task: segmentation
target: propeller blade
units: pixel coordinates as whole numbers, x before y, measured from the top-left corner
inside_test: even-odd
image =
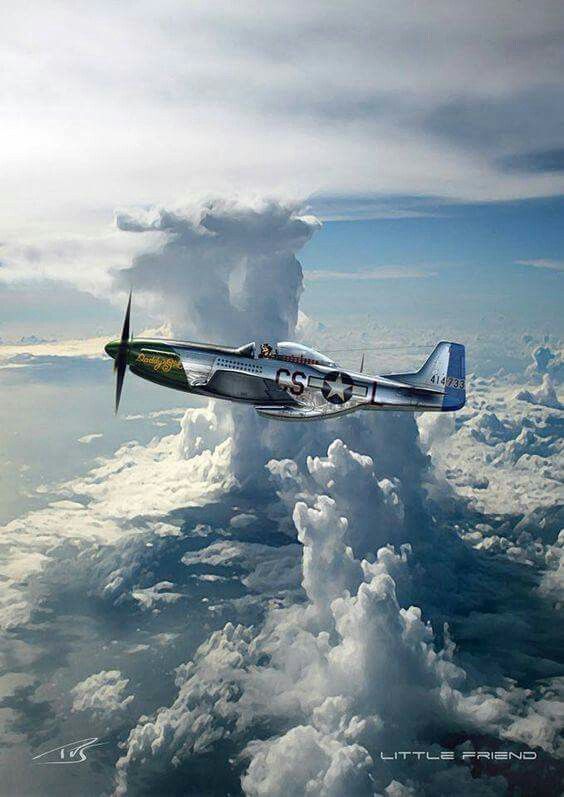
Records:
[[[127,366],[128,347],[130,332],[130,317],[132,293],[130,292],[122,332],[119,348],[114,363],[114,370],[116,374],[115,414],[117,414],[119,406],[124,379]]]
[[[128,343],[129,339],[130,327],[130,312],[131,308],[132,292],[130,291],[126,313],[122,330],[121,343]]]
[[[117,416],[121,395],[124,379],[126,367],[126,363],[125,361],[122,363],[116,363],[116,367],[115,370],[117,371],[116,382],[115,407],[115,413]]]

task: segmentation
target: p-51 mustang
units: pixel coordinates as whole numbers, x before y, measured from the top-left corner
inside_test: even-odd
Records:
[[[252,404],[261,416],[284,421],[325,419],[360,410],[457,411],[465,404],[465,348],[460,343],[440,342],[418,372],[376,376],[344,370],[326,356],[302,344],[284,341],[272,346],[266,343],[258,348],[254,342],[235,348],[212,344],[130,337],[130,295],[121,338],[106,344],[105,351],[115,360],[116,382],[116,413],[118,408],[126,369],[143,378],[164,386],[199,395]]]

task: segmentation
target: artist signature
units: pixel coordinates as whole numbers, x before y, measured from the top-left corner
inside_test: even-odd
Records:
[[[67,743],[34,756],[32,760],[42,764],[74,764],[83,762],[87,760],[86,749],[99,746],[106,743],[98,741],[98,737],[93,737]]]

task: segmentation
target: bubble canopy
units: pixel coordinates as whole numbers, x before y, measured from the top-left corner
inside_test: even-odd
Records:
[[[322,365],[333,367],[337,364],[323,354],[311,348],[299,343],[288,341],[281,341],[276,344],[276,350],[278,355],[302,358],[306,360],[311,360]]]

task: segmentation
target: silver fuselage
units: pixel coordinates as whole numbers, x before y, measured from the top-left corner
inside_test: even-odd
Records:
[[[261,415],[287,420],[316,419],[361,410],[440,411],[444,409],[444,389],[409,384],[398,378],[348,371],[329,361],[322,363],[303,356],[280,355],[274,351],[268,356],[259,356],[255,344],[235,348],[183,341],[134,338],[128,344],[127,361],[131,371],[140,377],[159,384],[203,396],[253,404]],[[116,343],[109,343],[105,350],[113,357]]]

